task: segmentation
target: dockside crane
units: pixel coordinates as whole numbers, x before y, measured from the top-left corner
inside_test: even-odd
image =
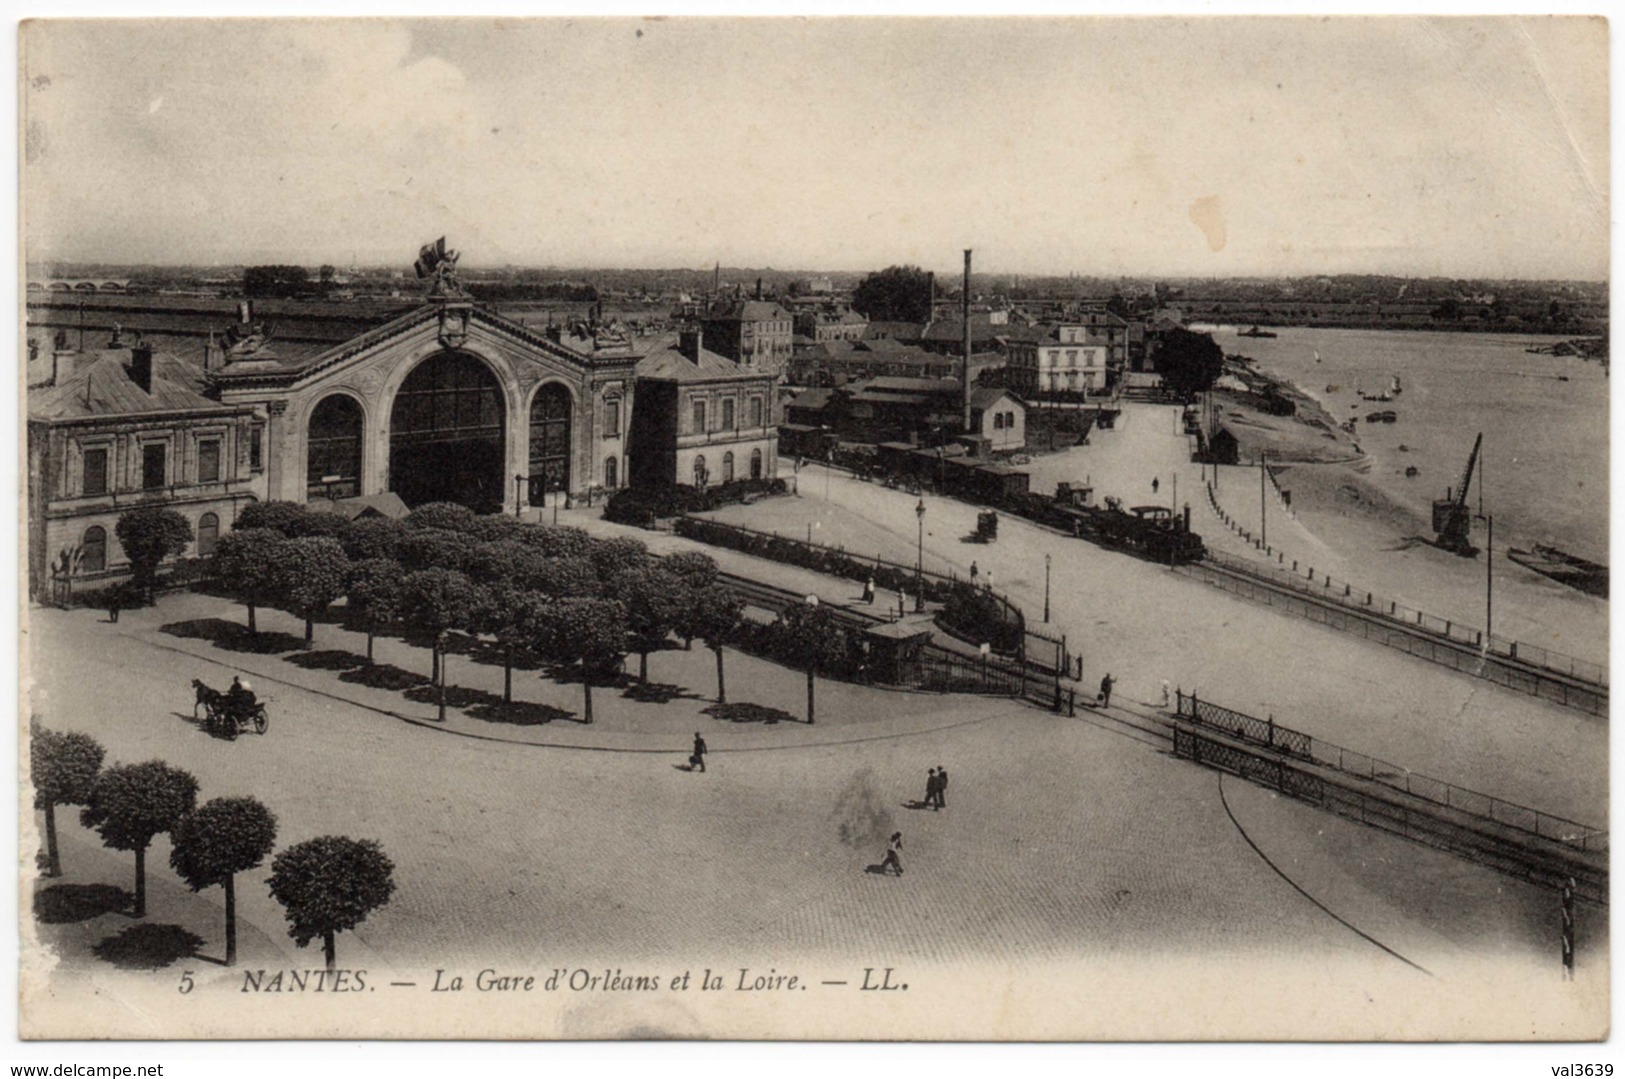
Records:
[[[1481,450],[1483,435],[1479,433],[1459,482],[1454,489],[1447,489],[1446,498],[1434,500],[1432,506],[1432,526],[1437,535],[1434,543],[1441,548],[1463,557],[1475,557],[1479,550],[1471,543],[1471,514],[1468,507],[1468,495]]]

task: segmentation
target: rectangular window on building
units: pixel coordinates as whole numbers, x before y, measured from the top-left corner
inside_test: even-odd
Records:
[[[167,482],[167,446],[161,443],[150,443],[142,446],[142,485],[144,489],[163,488]]]
[[[759,397],[750,397],[748,410],[749,423],[751,427],[759,427],[763,425],[763,399]]]
[[[219,482],[221,473],[221,441],[217,439],[205,439],[198,442],[198,483]]]
[[[262,440],[263,428],[256,426],[250,429],[249,448],[249,465],[252,470],[260,470],[263,466],[262,462],[263,446]]]
[[[706,433],[706,405],[705,401],[697,399],[692,402],[692,433]]]
[[[721,426],[723,430],[735,430],[735,401],[731,399],[724,399],[721,404]]]
[[[106,494],[108,489],[108,451],[104,449],[89,449],[84,452],[83,463],[84,468],[83,483],[83,494],[88,496]]]
[[[620,425],[620,400],[607,401],[605,408],[605,435],[609,437],[617,437],[621,434]]]

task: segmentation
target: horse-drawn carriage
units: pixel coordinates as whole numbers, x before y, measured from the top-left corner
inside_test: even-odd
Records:
[[[268,715],[264,702],[257,700],[248,692],[237,693],[216,691],[196,678],[192,682],[195,692],[194,719],[200,707],[204,710],[204,728],[210,732],[233,740],[241,732],[251,730],[260,735],[265,734],[268,728]]]

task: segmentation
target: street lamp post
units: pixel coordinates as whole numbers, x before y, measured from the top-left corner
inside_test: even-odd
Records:
[[[1046,552],[1044,556],[1045,566],[1045,585],[1043,622],[1048,625],[1050,619],[1050,591],[1051,569],[1051,554]]]
[[[926,511],[922,496],[915,507],[918,529],[917,565],[916,580],[916,612],[924,611],[923,590],[923,522]]]
[[[815,721],[815,674],[818,651],[816,639],[809,639],[807,678],[807,723],[812,726]],[[811,615],[816,613],[820,602],[816,594],[810,594],[805,599]],[[813,622],[809,619],[809,631],[812,632]]]
[[[522,516],[523,503],[523,485],[525,481],[525,476],[516,474],[514,478],[516,489],[515,516],[518,518]]]
[[[1486,614],[1484,647],[1487,651],[1491,647],[1493,604],[1493,514],[1486,517],[1487,525],[1486,556]]]

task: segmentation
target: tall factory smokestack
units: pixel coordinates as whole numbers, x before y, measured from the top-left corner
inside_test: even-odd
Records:
[[[962,295],[963,337],[962,392],[963,424],[964,432],[968,435],[972,433],[970,378],[972,347],[971,318],[971,279],[972,249],[964,249],[964,273]]]

